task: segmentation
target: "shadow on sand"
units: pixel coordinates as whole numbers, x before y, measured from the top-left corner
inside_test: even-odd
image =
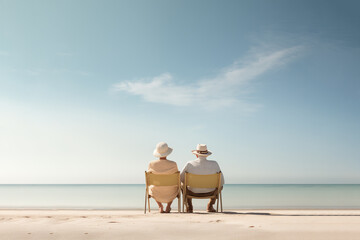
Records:
[[[253,215],[272,216],[337,216],[335,217],[342,216],[346,216],[359,217],[360,215],[358,214],[283,214],[264,212],[239,212],[229,211],[225,211],[223,212],[216,213],[200,212],[195,212],[192,214],[201,214],[199,215],[206,214],[218,214],[235,215]]]

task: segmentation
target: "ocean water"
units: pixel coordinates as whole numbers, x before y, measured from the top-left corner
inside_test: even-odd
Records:
[[[5,209],[140,209],[144,208],[145,185],[139,184],[113,184],[111,185],[0,185],[0,208]],[[225,210],[228,209],[360,209],[360,184],[294,184],[225,184],[223,192],[223,206]],[[207,200],[197,200],[193,200],[195,209],[205,211]],[[156,209],[156,202],[152,199],[151,201],[152,209]],[[173,210],[177,209],[177,200],[175,200],[172,206]]]

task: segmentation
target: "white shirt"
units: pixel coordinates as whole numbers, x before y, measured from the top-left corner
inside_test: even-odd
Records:
[[[187,163],[183,169],[180,176],[181,180],[181,182],[184,182],[185,178],[185,172],[202,175],[213,174],[221,171],[217,161],[207,160],[206,157],[200,157],[199,155],[199,158],[195,160],[187,162]],[[205,193],[210,192],[215,190],[215,188],[190,188],[188,189],[196,193]],[[221,175],[221,185],[225,184],[224,183],[224,177],[222,173]]]

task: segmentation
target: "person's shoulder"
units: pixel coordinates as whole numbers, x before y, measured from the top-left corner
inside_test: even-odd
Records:
[[[186,163],[186,165],[194,165],[197,161],[197,159],[193,160],[191,160]]]
[[[219,166],[218,162],[214,160],[207,160],[212,164],[218,166]]]
[[[176,165],[178,164],[174,161],[170,160],[168,160],[168,162],[174,165]]]
[[[155,160],[153,160],[149,162],[149,166],[151,164],[155,164],[159,162],[159,160],[157,159]]]
[[[213,160],[206,159],[208,160],[206,161],[213,163],[217,163],[217,161]]]
[[[149,162],[149,166],[154,166],[158,165],[160,161],[157,159],[155,160],[153,160]]]
[[[194,160],[186,162],[185,167],[184,165],[184,169],[186,169],[190,167],[188,166],[192,166],[195,164],[193,162],[195,161]]]

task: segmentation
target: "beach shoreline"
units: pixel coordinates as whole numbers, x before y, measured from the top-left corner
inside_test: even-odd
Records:
[[[144,214],[142,210],[36,210],[25,210],[3,209],[0,212],[0,240],[25,239],[65,239],[69,240],[76,239],[143,239],[151,237],[151,239],[254,239],[331,239],[356,239],[360,234],[360,210],[252,210],[248,209],[238,210],[227,210],[222,213],[209,213],[202,211],[197,211],[193,214],[173,212],[169,214],[161,214],[156,211]]]

